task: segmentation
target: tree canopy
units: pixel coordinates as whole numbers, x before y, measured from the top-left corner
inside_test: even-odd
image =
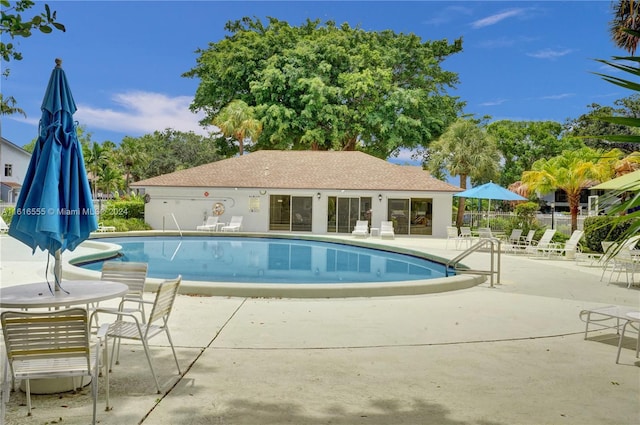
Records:
[[[0,46],[0,56],[5,63],[14,60],[22,60],[22,53],[18,51],[16,46],[12,41],[18,37],[26,38],[32,36],[32,30],[36,29],[45,34],[51,33],[55,29],[65,32],[64,25],[56,21],[57,17],[55,11],[52,12],[47,4],[44,4],[44,12],[26,18],[24,14],[35,5],[35,2],[30,0],[23,0],[17,1],[12,5],[10,1],[6,0],[0,0],[0,5],[2,9],[0,17],[0,33],[1,37]],[[8,115],[19,113],[26,116],[25,112],[21,108],[17,107],[17,102],[15,98],[11,96],[5,98],[3,93],[0,93],[0,115]],[[5,79],[10,75],[10,69],[5,66],[2,74]]]
[[[502,186],[507,186],[521,179],[522,172],[529,170],[535,161],[542,158],[547,158],[558,155],[564,150],[582,148],[584,144],[583,140],[573,137],[563,137],[563,129],[560,123],[553,121],[514,121],[503,120],[490,123],[487,127],[487,131],[495,140],[503,158],[503,162],[498,182]]]
[[[446,40],[424,42],[415,34],[397,34],[391,31],[369,32],[331,21],[321,24],[319,20],[309,21],[297,28],[271,17],[265,26],[259,19],[246,18],[228,22],[225,28],[231,35],[198,51],[197,65],[182,76],[201,79],[190,109],[205,112],[202,125],[210,125],[223,108],[235,100],[241,100],[254,109],[255,118],[262,122],[263,129],[255,148],[281,149],[360,150],[381,158],[392,156],[404,147],[410,149],[425,146],[440,135],[456,117],[464,104],[445,92],[459,81],[457,74],[443,70],[440,65],[449,55],[462,51],[462,39],[450,43]]]

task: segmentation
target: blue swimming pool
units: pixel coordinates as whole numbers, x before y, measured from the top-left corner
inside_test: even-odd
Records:
[[[445,268],[443,264],[419,257],[363,247],[330,242],[296,239],[215,236],[207,237],[192,237],[154,236],[144,237],[105,238],[96,240],[122,245],[121,256],[114,260],[144,262],[149,264],[149,277],[168,278],[181,274],[184,280],[218,282],[283,283],[295,284],[312,283],[318,284],[411,281],[445,277]],[[90,270],[101,270],[101,261],[79,265]],[[455,273],[450,269],[449,276]]]

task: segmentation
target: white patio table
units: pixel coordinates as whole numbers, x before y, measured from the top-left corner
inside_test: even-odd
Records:
[[[0,289],[0,308],[5,309],[59,308],[77,305],[84,305],[121,297],[127,293],[129,287],[123,283],[99,280],[77,280],[72,281],[62,281],[61,290],[51,293],[46,282],[40,282],[11,286]],[[69,378],[62,379],[34,379],[30,381],[32,394],[51,394],[69,391],[74,389],[73,379]],[[86,378],[82,384],[86,385],[90,382],[90,378]]]

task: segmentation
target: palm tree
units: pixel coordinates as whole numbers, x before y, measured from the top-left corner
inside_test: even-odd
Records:
[[[95,199],[96,195],[99,177],[103,169],[108,162],[109,156],[109,150],[105,148],[97,142],[92,142],[85,157],[86,167],[92,174],[93,186],[93,196]]]
[[[133,169],[140,164],[146,162],[150,155],[142,149],[137,139],[134,139],[130,137],[124,137],[117,151],[117,155],[120,159],[119,162],[125,166],[125,172],[126,176],[125,181],[125,189],[127,194],[129,194],[129,187],[131,180],[132,169]]]
[[[430,172],[435,175],[440,175],[443,169],[447,170],[450,176],[460,176],[460,188],[466,189],[466,182],[468,177],[475,181],[488,181],[494,178],[498,172],[499,154],[495,140],[473,120],[459,119],[453,124],[435,141],[430,144],[429,149],[430,157],[428,165]],[[465,206],[465,198],[458,198],[459,202],[456,224],[459,228],[462,224]]]
[[[613,3],[613,19],[609,24],[610,26],[609,30],[613,41],[619,47],[634,55],[638,44],[638,37],[625,30],[636,30],[640,29],[640,0],[620,0],[617,4]]]
[[[571,229],[573,233],[577,228],[577,219],[580,203],[580,194],[582,190],[591,186],[598,181],[605,181],[612,177],[614,163],[620,158],[620,151],[616,149],[606,153],[586,147],[581,149],[564,151],[561,155],[547,159],[541,159],[533,163],[531,171],[525,171],[522,175],[522,183],[528,186],[530,191],[544,194],[560,189],[566,193],[569,205],[571,217]]]
[[[254,118],[254,109],[242,100],[232,100],[226,107],[222,108],[218,114],[213,120],[213,124],[217,126],[223,133],[227,137],[231,137],[238,141],[239,147],[239,154],[243,155],[245,139],[256,140],[260,135],[262,131],[262,123],[258,120]]]

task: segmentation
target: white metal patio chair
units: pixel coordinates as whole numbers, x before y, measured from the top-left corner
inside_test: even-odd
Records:
[[[93,309],[99,309],[103,312],[108,310],[113,311],[123,311],[129,313],[139,313],[143,323],[146,322],[145,304],[152,304],[152,301],[145,301],[143,297],[145,284],[148,271],[148,264],[143,262],[107,261],[103,263],[101,274],[101,280],[118,282],[126,284],[129,288],[127,293],[122,298],[117,308],[97,307]],[[125,307],[130,304],[132,307]]]
[[[31,415],[31,406],[30,379],[75,378],[88,376],[92,377],[93,415],[93,424],[96,424],[96,417],[101,345],[105,338],[108,325],[102,326],[98,332],[95,347],[91,348],[89,322],[86,309],[82,308],[67,309],[36,313],[29,311],[5,311],[0,316],[3,332],[7,357],[13,381],[24,380],[28,414]],[[107,410],[109,406],[108,374],[106,374],[106,388]]]
[[[111,372],[114,357],[117,365],[119,362],[120,340],[125,339],[138,341],[142,343],[149,367],[153,376],[158,394],[162,393],[151,359],[149,347],[149,340],[157,335],[164,333],[168,339],[179,374],[181,373],[179,364],[168,326],[168,322],[182,277],[178,275],[177,279],[166,280],[159,285],[153,305],[147,323],[142,323],[134,313],[121,312],[108,310],[102,311],[98,308],[97,312],[117,315],[117,320],[108,326],[107,337],[115,339],[112,350],[111,361],[109,368]]]
[[[553,255],[565,255],[566,258],[575,258],[575,254],[581,251],[579,243],[581,239],[585,232],[581,230],[575,230],[571,235],[569,239],[563,244],[557,243],[549,243],[547,247],[542,249],[545,254],[549,257]]]
[[[457,249],[458,243],[458,231],[457,227],[453,226],[447,226],[446,228],[447,236],[446,249],[448,249],[448,245],[450,240],[454,240],[455,245]]]

